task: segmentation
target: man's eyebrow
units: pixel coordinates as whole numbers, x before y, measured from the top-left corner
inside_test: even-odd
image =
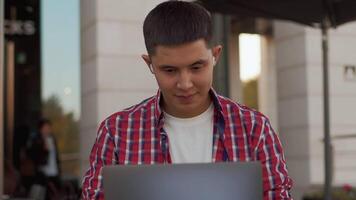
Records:
[[[206,63],[208,59],[200,59],[198,60],[193,63],[188,65],[189,66],[193,66],[198,64],[202,64]],[[163,65],[158,65],[159,68],[177,68],[177,66],[170,65],[166,64],[161,64]]]
[[[203,64],[207,62],[207,59],[200,59],[195,62],[189,65],[192,66],[199,64]]]
[[[176,68],[176,66],[169,65],[163,64],[164,65],[160,65],[157,67],[162,68]]]

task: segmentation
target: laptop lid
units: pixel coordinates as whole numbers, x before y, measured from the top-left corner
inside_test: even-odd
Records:
[[[161,165],[121,165],[105,166],[103,169],[103,182],[105,199],[132,200],[225,200],[262,200],[263,193],[262,186],[262,169],[259,162],[227,162],[225,163],[179,164]]]

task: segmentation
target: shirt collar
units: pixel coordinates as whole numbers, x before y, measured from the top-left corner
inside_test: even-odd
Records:
[[[157,124],[158,120],[159,122],[162,116],[163,118],[162,111],[160,105],[161,97],[162,99],[161,95],[162,95],[160,90],[158,90],[158,91],[155,98],[154,107],[154,113],[156,121]]]
[[[156,122],[156,126],[158,126],[160,123],[163,117],[163,113],[161,109],[160,104],[162,99],[162,95],[161,90],[158,90],[156,95],[155,98],[154,113]],[[219,96],[213,88],[212,87],[209,91],[209,93],[214,105],[214,109],[215,109],[220,113],[222,113],[222,105],[220,101]]]

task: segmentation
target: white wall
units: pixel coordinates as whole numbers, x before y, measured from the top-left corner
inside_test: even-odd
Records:
[[[356,23],[350,23],[330,31],[329,41],[330,57],[329,77],[330,87],[330,107],[331,137],[334,138],[341,135],[350,134],[356,134],[356,78],[353,80],[345,80],[344,75],[344,66],[349,64],[356,65]],[[316,135],[310,135],[310,143],[312,146],[310,154],[313,161],[311,167],[313,171],[311,178],[312,183],[318,183],[323,181],[323,170],[317,170],[317,165],[323,165],[323,149],[321,141],[323,137],[323,126],[322,121],[318,118],[322,118],[321,97],[322,80],[320,75],[322,74],[321,65],[321,48],[315,48],[315,46],[321,46],[321,35],[320,31],[310,28],[306,29],[307,36],[306,38],[307,46],[308,68],[307,72],[309,103],[310,128]],[[339,185],[347,183],[352,183],[356,186],[356,138],[352,139],[333,139],[332,143],[334,147],[334,184]]]
[[[279,126],[282,140],[285,141],[285,150],[290,173],[295,182],[294,191],[296,199],[300,199],[301,195],[313,185],[321,185],[324,181],[324,152],[322,140],[323,136],[323,112],[322,89],[321,30],[310,28],[295,24],[283,22],[275,22],[274,26],[275,30],[278,102]],[[356,133],[356,81],[345,81],[343,70],[345,64],[356,64],[356,23],[350,23],[330,32],[330,85],[331,137],[333,138],[338,135]],[[356,139],[341,140],[333,139],[334,149],[334,185],[338,185],[356,182],[356,144]]]

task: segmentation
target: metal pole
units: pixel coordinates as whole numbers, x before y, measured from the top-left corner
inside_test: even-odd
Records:
[[[3,121],[3,101],[4,97],[3,94],[4,82],[3,84],[4,78],[4,70],[3,66],[4,62],[4,51],[3,53],[4,45],[4,33],[3,29],[4,25],[4,1],[0,0],[0,51],[0,177],[4,177],[3,167],[4,165],[4,145],[3,140],[4,136],[3,129],[4,126]],[[4,184],[3,182],[4,178],[0,178],[0,199],[2,199],[3,193]]]
[[[331,191],[332,179],[331,175],[332,171],[331,162],[331,153],[330,130],[329,97],[329,88],[328,77],[329,79],[328,70],[328,28],[329,26],[327,18],[325,18],[322,23],[322,42],[323,76],[323,95],[324,117],[324,151],[325,173],[324,197],[325,200],[331,200]]]

